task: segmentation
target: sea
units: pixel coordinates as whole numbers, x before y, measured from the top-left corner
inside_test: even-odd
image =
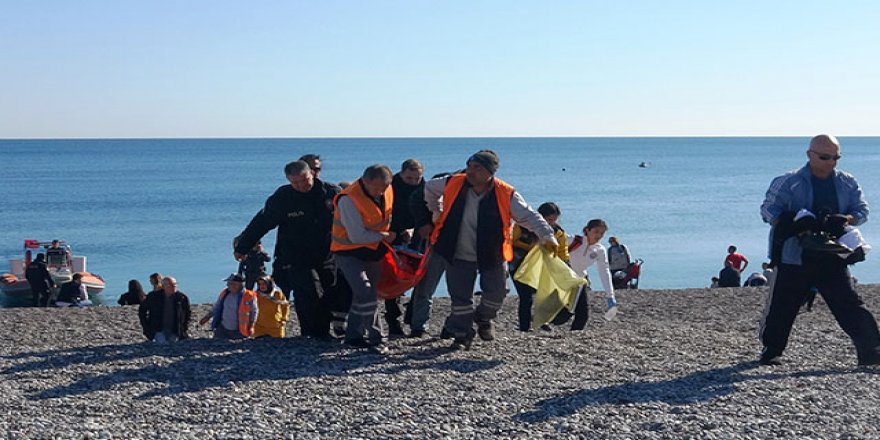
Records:
[[[288,184],[282,171],[285,164],[307,153],[319,154],[323,162],[322,179],[331,182],[354,181],[369,164],[384,163],[396,171],[404,160],[415,157],[425,163],[427,175],[462,169],[468,156],[481,149],[493,149],[502,158],[497,176],[514,185],[533,207],[552,200],[562,208],[560,223],[568,232],[578,233],[589,219],[602,218],[610,225],[606,237],[615,235],[628,247],[632,256],[643,260],[639,289],[707,287],[722,267],[727,247],[733,243],[750,261],[746,276],[766,260],[768,226],[760,219],[759,208],[772,178],[806,163],[807,137],[592,138],[408,138],[96,139],[0,140],[0,223],[0,273],[9,270],[8,259],[21,258],[24,239],[63,239],[72,246],[74,255],[86,255],[89,271],[102,275],[108,286],[96,301],[113,306],[131,278],[148,285],[147,276],[154,271],[177,277],[180,289],[198,303],[212,302],[224,285],[223,278],[238,268],[232,256],[232,241],[278,186]],[[870,206],[880,205],[880,137],[843,137],[840,167],[858,177]],[[859,283],[880,283],[879,257],[869,254],[867,260],[852,267]],[[868,241],[880,240],[880,221],[869,222],[860,228]],[[274,245],[274,230],[262,240],[270,252]],[[437,295],[447,295],[443,282]]]

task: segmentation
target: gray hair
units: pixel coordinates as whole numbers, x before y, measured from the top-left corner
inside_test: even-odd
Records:
[[[288,163],[284,168],[285,175],[290,176],[295,176],[303,174],[312,170],[310,168],[307,162],[300,160],[299,160]]]
[[[381,164],[375,164],[366,168],[362,176],[363,180],[373,180],[378,178],[382,178],[384,180],[390,180],[393,174],[388,166]]]

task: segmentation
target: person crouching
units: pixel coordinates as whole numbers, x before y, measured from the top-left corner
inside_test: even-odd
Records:
[[[284,294],[276,287],[274,282],[270,276],[262,276],[256,279],[259,312],[255,326],[255,331],[253,337],[269,336],[279,338],[285,337],[285,325],[289,319],[290,311],[290,306]]]
[[[177,290],[177,280],[172,277],[165,277],[160,283],[163,289],[150,292],[139,306],[139,317],[143,332],[148,340],[161,343],[172,342],[188,338],[188,329],[191,317],[191,307],[187,295]]]
[[[227,287],[220,292],[218,299],[213,306],[211,313],[200,321],[201,325],[212,317],[211,328],[214,333],[214,337],[220,339],[243,339],[253,336],[258,313],[257,293],[244,288],[244,276],[237,274],[232,274],[225,279]]]

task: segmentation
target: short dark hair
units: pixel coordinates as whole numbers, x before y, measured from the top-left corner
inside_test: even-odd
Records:
[[[401,172],[409,170],[425,171],[422,163],[416,159],[411,158],[404,161],[401,166]]]
[[[604,220],[600,219],[591,219],[584,228],[585,230],[589,230],[598,227],[602,227],[606,229],[607,231],[607,224]]]
[[[538,213],[545,217],[552,215],[561,215],[561,211],[559,207],[553,202],[546,202],[541,205],[537,208]]]
[[[79,280],[83,278],[83,277],[82,273],[77,272],[72,275],[72,279],[75,280]]]
[[[381,178],[387,180],[392,178],[392,173],[389,167],[383,164],[375,164],[367,167],[364,171],[362,177],[365,180],[373,180],[377,178]]]
[[[289,163],[284,167],[284,171],[286,176],[296,176],[304,173],[311,170],[310,166],[305,161],[301,160],[297,160]]]
[[[297,160],[308,162],[310,162],[321,159],[320,155],[316,154],[306,154],[302,156]]]
[[[737,251],[737,247],[734,245],[730,245],[728,248],[728,252],[735,252]]]

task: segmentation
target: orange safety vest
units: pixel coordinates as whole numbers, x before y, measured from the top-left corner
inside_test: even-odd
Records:
[[[380,242],[366,243],[352,243],[346,230],[342,224],[338,207],[338,202],[341,197],[346,196],[350,197],[361,217],[366,229],[378,232],[388,232],[390,228],[393,200],[393,192],[390,187],[383,192],[384,210],[379,207],[370,196],[365,193],[362,187],[361,178],[347,187],[334,198],[334,214],[331,232],[331,252],[345,251],[361,248],[378,249]]]
[[[257,313],[258,309],[257,302],[257,294],[253,291],[244,288],[241,300],[238,306],[238,318],[239,330],[242,335],[246,337],[254,336],[254,328],[257,318]],[[229,293],[229,288],[224,288],[220,293],[217,301],[212,310],[214,320],[211,327],[215,328],[221,324],[220,320],[222,316],[222,306],[224,297]]]
[[[512,227],[510,213],[510,203],[515,190],[514,187],[500,179],[494,177],[494,182],[493,187],[497,201],[497,205],[502,222],[502,231],[503,237],[501,254],[505,261],[512,261],[514,256],[512,242]],[[448,179],[444,190],[443,203],[444,209],[437,221],[431,237],[431,243],[435,245],[453,204],[463,188],[466,181],[466,175],[462,173],[451,176]]]

